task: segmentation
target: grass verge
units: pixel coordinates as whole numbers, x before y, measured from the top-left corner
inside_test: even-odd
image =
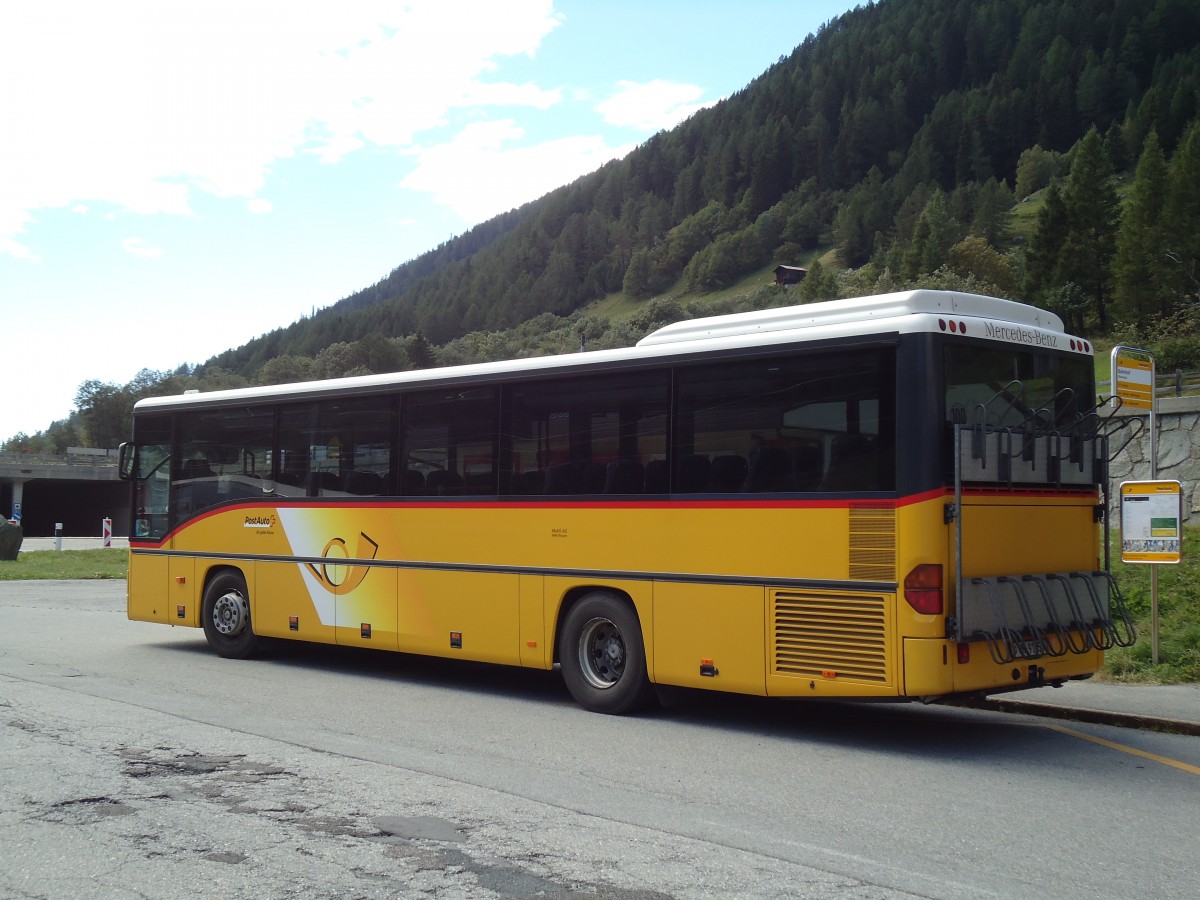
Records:
[[[110,548],[106,549],[20,552],[16,561],[0,561],[0,581],[23,580],[119,579],[124,579],[127,573],[129,553],[127,549]]]
[[[1111,680],[1144,683],[1177,683],[1200,682],[1200,564],[1196,563],[1199,554],[1200,525],[1184,528],[1183,560],[1179,565],[1159,565],[1159,661],[1156,666],[1152,661],[1150,565],[1125,565],[1119,561],[1120,548],[1118,536],[1114,533],[1112,552],[1112,570],[1136,624],[1138,635],[1136,643],[1131,648],[1116,648],[1106,654],[1104,675]]]

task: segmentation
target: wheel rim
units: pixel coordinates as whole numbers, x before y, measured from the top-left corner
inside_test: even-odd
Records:
[[[607,618],[597,617],[587,622],[581,632],[579,643],[579,657],[582,674],[590,685],[598,689],[607,689],[619,682],[624,672],[626,661],[626,649],[623,636],[615,624]]]
[[[230,591],[217,598],[213,607],[212,621],[215,628],[221,635],[228,637],[234,637],[240,634],[245,630],[249,617],[248,603],[238,591]]]

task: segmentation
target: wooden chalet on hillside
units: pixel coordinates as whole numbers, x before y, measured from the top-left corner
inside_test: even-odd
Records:
[[[779,265],[774,269],[775,279],[775,284],[782,286],[792,286],[804,280],[808,273],[807,269],[800,267],[783,265]]]

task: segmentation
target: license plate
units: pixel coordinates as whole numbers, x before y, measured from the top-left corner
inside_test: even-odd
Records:
[[[1014,657],[1027,658],[1034,658],[1045,655],[1045,649],[1042,641],[1032,640],[1027,641],[1013,641],[1009,643]]]

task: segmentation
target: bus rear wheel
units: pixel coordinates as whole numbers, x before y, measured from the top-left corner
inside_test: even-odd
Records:
[[[653,690],[647,674],[646,658],[640,625],[636,613],[629,604],[606,592],[595,592],[582,597],[568,612],[564,620],[560,649],[560,659],[563,677],[569,692],[580,705],[591,711],[619,715],[645,707],[653,699]]]
[[[250,618],[250,610],[245,580],[238,571],[225,571],[215,576],[210,582],[205,592],[202,610],[202,622],[207,641],[216,653],[223,658],[244,659],[252,656],[257,646],[257,637],[254,633]]]

